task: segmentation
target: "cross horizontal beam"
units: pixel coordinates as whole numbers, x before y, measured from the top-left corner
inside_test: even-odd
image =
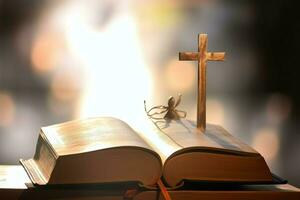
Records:
[[[198,60],[199,58],[199,53],[197,52],[180,52],[179,55],[179,60],[184,61],[191,61]],[[207,52],[206,55],[205,59],[209,61],[224,61],[225,57],[225,53],[223,52]]]
[[[185,61],[189,60],[193,61],[194,60],[198,60],[198,56],[199,56],[198,52],[179,52],[179,60],[181,61]]]
[[[210,61],[224,61],[225,57],[225,52],[207,52],[206,55],[206,59]]]

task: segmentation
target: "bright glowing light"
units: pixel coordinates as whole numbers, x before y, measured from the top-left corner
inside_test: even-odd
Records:
[[[277,155],[280,147],[279,135],[276,129],[269,127],[265,128],[263,128],[259,130],[255,133],[255,136],[253,142],[253,146],[258,152],[262,154],[264,158],[268,161],[272,161]]]
[[[64,29],[69,49],[82,63],[86,72],[87,79],[85,85],[85,89],[80,108],[79,117],[86,117],[107,115],[116,117],[127,120],[133,119],[139,115],[143,114],[143,99],[150,99],[150,80],[147,68],[142,55],[138,38],[135,20],[131,16],[129,12],[120,12],[112,18],[108,24],[100,30],[90,25],[87,21],[91,12],[87,12],[88,9],[84,8],[84,4],[80,6],[74,6],[64,13],[66,17],[62,18],[64,21]]]
[[[178,58],[174,58],[176,59],[171,60],[166,69],[166,77],[169,85],[172,90],[176,91],[180,91],[182,92],[187,90],[192,89],[196,75],[195,66],[190,62],[182,62],[178,61]]]
[[[0,126],[8,126],[12,123],[14,119],[15,109],[15,104],[13,100],[13,99],[10,94],[6,92],[1,92],[0,90]]]

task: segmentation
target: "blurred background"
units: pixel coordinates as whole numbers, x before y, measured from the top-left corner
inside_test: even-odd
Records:
[[[250,1],[200,0],[185,1],[181,0],[132,0],[128,1],[122,0],[0,0],[0,164],[17,164],[20,158],[29,158],[33,156],[40,127],[79,118],[108,115],[130,121],[143,114],[143,99],[147,100],[148,106],[166,104],[169,96],[181,93],[183,98],[179,109],[187,111],[189,119],[196,119],[197,62],[178,62],[178,51],[197,51],[197,33],[208,33],[208,51],[226,51],[226,62],[212,62],[208,64],[207,122],[220,124],[232,134],[240,138],[260,152],[265,158],[273,172],[289,180],[290,183],[300,186],[300,104],[299,81],[300,67],[298,63],[300,50],[300,36],[299,12],[294,1],[275,0],[271,2],[255,0]]]

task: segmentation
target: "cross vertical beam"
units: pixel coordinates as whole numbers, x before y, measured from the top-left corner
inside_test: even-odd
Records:
[[[197,98],[197,127],[200,131],[204,133],[206,128],[206,67],[207,61],[223,61],[225,56],[225,52],[207,52],[207,34],[199,34],[198,37],[198,52],[180,52],[179,55],[179,60],[190,60],[188,61],[194,60],[198,60],[198,77]]]
[[[198,37],[198,64],[198,88],[197,93],[198,91],[197,116],[197,128],[204,132],[206,127],[206,59],[207,39],[207,35],[201,34]]]

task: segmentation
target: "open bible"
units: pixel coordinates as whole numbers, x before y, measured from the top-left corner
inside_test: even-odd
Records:
[[[20,160],[32,182],[37,185],[69,184],[104,183],[131,182],[137,182],[146,187],[150,187],[156,184],[158,180],[162,179],[166,186],[173,188],[181,186],[187,181],[204,182],[223,182],[264,183],[272,182],[272,175],[263,157],[253,149],[232,136],[220,126],[208,125],[205,133],[198,132],[194,123],[188,120],[177,120],[154,122],[148,120],[142,128],[132,128],[127,124],[119,119],[107,117],[99,117],[82,120],[78,120],[41,128],[34,157],[28,160]]]

